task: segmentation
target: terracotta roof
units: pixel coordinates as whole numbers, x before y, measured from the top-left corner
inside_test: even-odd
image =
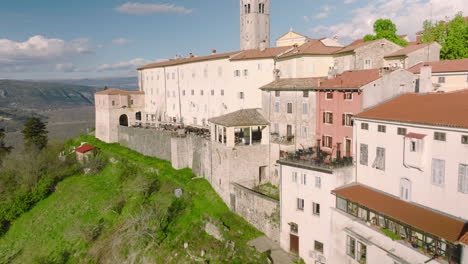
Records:
[[[95,94],[104,95],[130,95],[134,94],[135,95],[140,94],[144,94],[144,92],[142,91],[133,91],[123,90],[111,88],[110,89],[102,90],[95,93]]]
[[[166,61],[149,64],[138,68],[138,70],[153,68],[169,66],[177,65],[181,64],[190,63],[209,60],[217,59],[228,58],[232,56],[241,52],[242,51],[236,51],[234,52],[223,53],[204,56],[198,56],[190,58],[171,59]]]
[[[456,60],[449,60],[433,62],[423,62],[416,65],[407,70],[413,73],[420,73],[420,70],[424,65],[428,65],[432,67],[432,71],[433,73],[442,72],[463,72],[468,71],[468,59],[460,59]]]
[[[239,126],[249,126],[264,125],[268,125],[269,123],[257,109],[243,109],[228,114],[212,118],[208,120],[209,122],[228,127]]]
[[[287,50],[292,48],[292,46],[285,46],[283,47],[279,47],[267,48],[263,50],[259,49],[256,49],[246,50],[232,57],[231,60],[239,60],[252,59],[267,58],[271,58],[275,57],[279,55],[283,52]]]
[[[338,196],[349,200],[401,222],[420,230],[442,238],[451,242],[455,242],[459,240],[468,226],[466,222],[445,215],[404,201],[396,198],[360,185],[351,186],[331,191]]]
[[[288,78],[276,80],[260,88],[262,90],[305,90],[309,89],[318,88],[321,80],[325,79],[323,78],[317,77],[315,78]]]
[[[468,232],[464,232],[466,233],[459,239],[460,242],[466,245],[468,245]]]
[[[366,70],[346,71],[332,79],[326,80],[320,83],[320,88],[359,88],[369,83],[381,78],[380,69],[369,69],[371,70]]]
[[[368,45],[373,43],[377,41],[381,41],[383,39],[377,39],[379,40],[366,41],[368,42],[360,41],[354,41],[357,43],[354,43],[354,42],[339,50],[334,53],[338,54],[341,53],[352,52],[357,49]]]
[[[330,47],[325,45],[319,40],[309,40],[309,41],[291,51],[284,54],[284,55],[280,56],[281,58],[286,57],[301,55],[327,55],[335,53],[337,51],[342,49],[342,47]]]
[[[87,144],[84,145],[77,148],[75,148],[75,150],[76,152],[85,153],[95,148],[94,146]]]
[[[468,92],[454,92],[452,93],[440,93],[422,94],[408,93],[356,115],[356,117],[361,118],[406,122],[442,126],[468,128],[468,118],[466,117],[468,113]]]
[[[420,49],[428,47],[429,45],[435,43],[433,42],[431,43],[427,43],[414,45],[410,45],[404,48],[397,51],[384,56],[385,57],[392,57],[405,56],[411,53]]]

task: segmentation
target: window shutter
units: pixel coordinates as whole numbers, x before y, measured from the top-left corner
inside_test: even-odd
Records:
[[[325,137],[323,134],[322,139],[322,146],[325,146]]]
[[[323,123],[327,122],[326,121],[326,112],[323,112]]]
[[[333,113],[330,113],[330,124],[333,124]]]
[[[466,165],[460,164],[459,166],[459,170],[458,187],[458,191],[464,193],[468,193],[468,166]]]
[[[346,115],[344,114],[342,114],[342,125],[344,126],[346,122]]]

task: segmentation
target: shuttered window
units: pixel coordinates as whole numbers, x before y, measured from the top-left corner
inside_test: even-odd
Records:
[[[464,164],[460,164],[459,167],[458,187],[458,191],[462,193],[467,193],[468,195],[468,165]]]
[[[332,124],[333,122],[333,113],[331,112],[324,112],[323,115],[323,123]]]
[[[298,198],[297,199],[297,209],[303,211],[304,209],[304,199]]]
[[[315,187],[317,188],[321,188],[321,177],[319,176],[315,176]]]
[[[292,113],[293,110],[292,103],[287,103],[287,113]]]
[[[301,173],[301,184],[306,185],[307,185],[307,175],[305,173]]]
[[[360,164],[363,165],[367,166],[368,164],[368,145],[366,144],[360,144]]]
[[[297,172],[292,172],[292,181],[293,183],[297,183]]]
[[[309,108],[308,103],[303,103],[302,105],[302,109],[303,115],[308,115],[309,113]]]
[[[275,112],[280,112],[280,103],[279,102],[275,102],[274,108],[275,110]]]
[[[385,148],[377,147],[376,150],[376,157],[373,163],[372,167],[381,170],[385,170]]]
[[[432,161],[432,184],[441,186],[444,185],[445,171],[445,162],[444,160],[434,159]]]

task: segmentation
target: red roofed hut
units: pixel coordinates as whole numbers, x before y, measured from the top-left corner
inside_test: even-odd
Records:
[[[86,161],[89,159],[89,156],[94,156],[96,151],[96,147],[93,146],[88,144],[85,144],[77,148],[75,148],[75,152],[76,154],[77,160],[81,162]]]

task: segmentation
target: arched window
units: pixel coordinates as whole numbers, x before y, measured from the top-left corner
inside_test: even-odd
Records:
[[[128,128],[128,119],[127,115],[124,114],[120,116],[119,121],[120,126],[127,126]]]
[[[251,11],[251,5],[249,4],[247,4],[247,13],[250,13]]]
[[[411,199],[411,182],[409,179],[403,178],[400,181],[400,199],[404,200],[405,201],[410,201]]]

